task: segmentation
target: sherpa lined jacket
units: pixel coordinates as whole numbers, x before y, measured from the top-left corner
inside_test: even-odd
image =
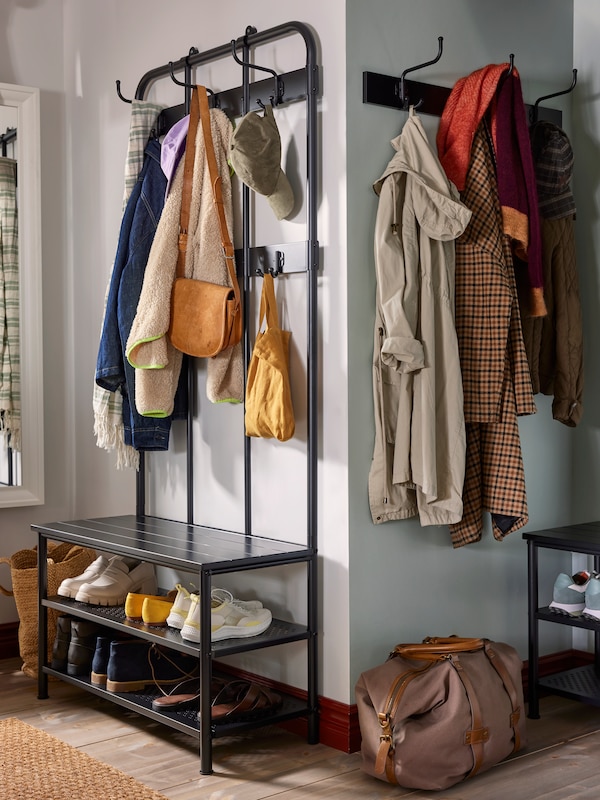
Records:
[[[461,520],[465,453],[465,435],[462,384],[454,316],[454,290],[455,240],[467,227],[471,213],[459,200],[456,188],[449,182],[427,138],[421,122],[412,109],[401,134],[391,142],[396,152],[374,188],[379,197],[375,234],[375,261],[377,292],[373,365],[373,381],[376,431],[373,459],[369,477],[369,494],[372,519],[376,523],[419,515],[421,525],[449,524]]]
[[[170,323],[170,302],[177,262],[180,212],[182,199],[184,158],[179,165],[165,204],[149,257],[137,310],[126,346],[127,359],[136,369],[135,383],[136,403],[139,412],[146,416],[164,416],[172,413],[183,354],[173,347],[167,334]],[[185,270],[185,276],[225,285],[231,284],[223,249],[218,218],[214,205],[202,126],[198,125]],[[243,367],[241,343],[207,360],[207,397],[212,402],[241,402],[243,398]],[[231,236],[233,228],[231,180],[227,160],[233,128],[231,122],[221,109],[211,109],[210,114],[215,153],[221,181],[226,220]]]

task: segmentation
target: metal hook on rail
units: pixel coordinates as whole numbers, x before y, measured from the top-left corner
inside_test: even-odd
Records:
[[[405,76],[409,73],[432,65],[436,63],[440,60],[443,50],[443,36],[438,36],[438,52],[435,58],[429,61],[416,65],[405,70],[400,77],[398,87],[398,92],[402,109],[406,109],[409,103],[409,99],[405,91]],[[422,102],[422,98],[415,104],[413,104],[414,108],[418,108]]]
[[[197,86],[194,84],[189,84],[176,78],[174,74],[174,63],[171,61],[169,61],[170,76],[174,83],[188,89],[193,89]],[[213,107],[219,107],[218,99],[216,96],[214,91],[207,87],[205,87],[208,94],[213,98]]]
[[[123,96],[121,92],[121,82],[120,80],[116,80],[116,88],[118,96],[122,101],[131,104],[133,100],[130,100]]]
[[[538,116],[538,106],[542,101],[572,92],[576,85],[577,81],[577,69],[572,69],[572,81],[570,86],[566,89],[539,97],[535,102],[533,107],[531,110],[531,122],[533,123],[537,122]]]
[[[275,82],[275,94],[270,97],[271,105],[277,105],[281,103],[283,98],[284,90],[283,82],[277,72],[269,68],[252,63],[243,61],[237,54],[236,49],[236,39],[231,39],[231,52],[234,59],[239,65],[250,68],[266,72],[274,76]],[[264,105],[258,100],[259,105],[264,108]]]

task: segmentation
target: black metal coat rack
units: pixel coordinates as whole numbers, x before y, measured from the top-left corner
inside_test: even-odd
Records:
[[[150,86],[159,79],[168,77],[184,87],[185,96],[182,104],[163,110],[159,116],[157,135],[163,134],[178,120],[189,112],[194,68],[227,57],[233,57],[242,67],[242,85],[222,91],[210,90],[211,104],[233,117],[247,113],[267,100],[278,105],[304,100],[306,104],[307,165],[306,170],[306,241],[251,247],[250,188],[242,185],[242,249],[236,252],[237,271],[242,273],[244,328],[243,343],[245,384],[251,351],[249,324],[251,279],[268,271],[275,276],[299,273],[306,273],[307,348],[307,515],[306,550],[301,559],[297,556],[285,556],[279,563],[292,563],[293,559],[307,561],[308,622],[305,635],[308,649],[307,707],[308,711],[308,742],[318,742],[317,639],[317,467],[318,455],[317,382],[318,376],[317,281],[319,265],[319,244],[317,236],[317,100],[319,89],[319,71],[316,60],[316,43],[311,30],[305,24],[293,21],[260,32],[249,25],[244,35],[203,53],[192,47],[186,56],[146,72],[137,86],[135,98],[143,101]],[[254,47],[294,34],[302,35],[306,50],[306,61],[302,68],[279,75],[275,71],[252,63],[251,58]],[[192,419],[196,389],[193,360],[188,360],[187,486],[187,537],[193,537],[194,524]],[[208,631],[208,640],[201,645],[203,674],[210,675],[210,585],[206,581],[208,572],[201,575],[201,628]],[[244,472],[245,536],[252,541],[252,493],[251,438],[244,436]],[[144,453],[140,451],[140,464],[136,484],[136,517],[141,520],[145,517],[145,472]],[[211,725],[201,725],[201,770],[208,775],[212,769]],[[256,69],[271,73],[272,77],[257,81],[250,81],[250,71]],[[203,678],[203,694],[210,698],[208,678]],[[117,94],[124,102],[131,102],[121,93],[121,82],[117,81]],[[203,719],[210,718],[210,707],[202,708]],[[177,80],[174,74],[183,71],[184,81]],[[252,568],[244,563],[239,569]]]
[[[300,34],[304,39],[306,50],[306,62],[303,68],[280,75],[269,69],[274,76],[278,88],[277,105],[305,99],[307,111],[307,199],[307,240],[303,242],[250,247],[250,189],[243,185],[242,198],[242,250],[237,252],[238,270],[243,272],[244,303],[244,319],[248,320],[250,277],[269,271],[274,275],[307,272],[307,312],[308,338],[307,373],[308,439],[308,494],[309,540],[316,528],[317,396],[317,273],[319,266],[319,247],[317,233],[317,131],[316,102],[319,90],[319,72],[316,60],[316,43],[311,30],[303,23],[292,21],[261,32],[249,25],[244,35],[227,43],[203,52],[192,47],[187,55],[146,72],[139,81],[135,94],[136,99],[144,99],[149,88],[158,80],[165,77],[174,78],[174,73],[184,71],[184,81],[177,81],[185,90],[184,104],[162,110],[158,123],[158,135],[165,133],[176,121],[189,112],[194,67],[242,52],[242,63],[242,85],[223,91],[211,91],[211,103],[232,117],[239,116],[262,104],[262,99],[273,95],[273,78],[250,82],[250,69],[265,69],[249,61],[253,47],[293,34]],[[245,533],[252,533],[251,495],[250,440],[245,437]],[[188,522],[193,522],[193,451],[191,419],[188,423],[187,463],[187,512]],[[145,507],[145,481],[144,454],[140,452],[140,463],[136,491],[136,513],[143,516]],[[244,325],[244,346],[245,379],[251,350],[248,326]],[[190,399],[194,396],[193,368],[189,370]],[[121,81],[116,81],[117,93],[122,100],[129,102],[121,92]]]

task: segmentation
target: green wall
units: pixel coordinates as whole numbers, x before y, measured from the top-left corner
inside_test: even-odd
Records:
[[[520,532],[513,533],[501,543],[493,539],[487,518],[482,542],[453,550],[447,528],[422,528],[416,519],[372,525],[366,489],[374,436],[371,376],[375,284],[373,258],[373,232],[377,204],[372,184],[382,173],[393,152],[389,143],[402,129],[407,113],[362,103],[362,74],[364,70],[399,76],[405,68],[432,59],[437,51],[437,36],[444,36],[444,52],[439,63],[409,77],[450,87],[459,78],[487,64],[504,62],[514,52],[526,102],[569,85],[573,63],[573,3],[562,0],[536,0],[498,3],[493,0],[370,0],[347,0],[348,308],[349,386],[350,618],[351,682],[363,670],[383,660],[395,642],[418,641],[428,635],[484,636],[509,642],[527,658],[527,614],[526,547]],[[537,397],[538,414],[520,420],[531,530],[580,521],[573,504],[572,484],[574,432],[551,419],[550,399]],[[569,556],[548,553],[541,563],[541,591],[550,594],[556,573],[571,566]],[[569,630],[562,626],[543,626],[540,652],[552,652],[571,647]],[[553,101],[554,106],[564,109],[563,125],[568,132],[571,96]],[[438,118],[421,116],[430,139],[434,144]]]

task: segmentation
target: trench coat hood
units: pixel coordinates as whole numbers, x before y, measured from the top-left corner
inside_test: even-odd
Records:
[[[472,214],[460,201],[458,190],[448,178],[438,160],[431,158],[427,137],[421,121],[418,117],[411,114],[406,122],[402,134],[390,141],[396,151],[381,177],[373,185],[375,193],[379,195],[385,179],[395,173],[403,172],[410,176],[421,195],[420,202],[414,202],[414,210],[419,224],[428,236],[439,241],[448,241],[456,239],[464,230]]]

